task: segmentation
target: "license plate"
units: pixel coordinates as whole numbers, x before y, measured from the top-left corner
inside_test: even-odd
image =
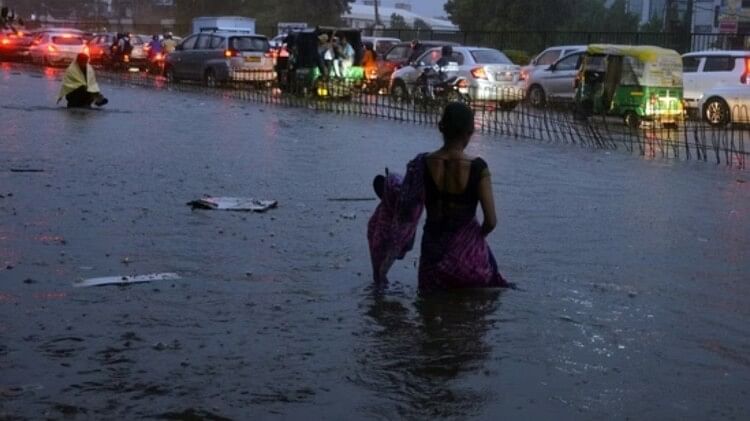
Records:
[[[513,79],[513,74],[509,72],[505,72],[503,73],[497,73],[496,76],[496,80],[501,81],[512,81]]]
[[[261,62],[261,58],[260,57],[252,56],[248,56],[250,57],[245,57],[245,62],[250,63],[259,63]]]

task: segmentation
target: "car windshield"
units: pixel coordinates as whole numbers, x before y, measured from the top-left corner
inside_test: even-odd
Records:
[[[266,38],[252,37],[234,37],[230,39],[230,48],[237,51],[260,52],[266,52],[269,48],[269,44]]]
[[[83,45],[84,41],[82,37],[77,37],[66,35],[62,36],[53,36],[52,41],[54,44],[66,46],[72,46]]]
[[[495,50],[475,50],[471,52],[474,59],[477,64],[512,64],[509,58],[505,56],[502,52]]]

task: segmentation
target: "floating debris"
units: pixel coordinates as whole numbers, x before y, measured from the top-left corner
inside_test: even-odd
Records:
[[[251,198],[227,197],[207,197],[202,199],[190,202],[186,204],[194,209],[216,210],[235,211],[254,212],[261,213],[278,207],[278,202],[274,200],[262,200]]]
[[[108,277],[92,278],[78,281],[73,284],[74,287],[91,287],[111,285],[125,285],[166,280],[178,280],[182,278],[176,273],[159,273],[161,274],[156,274],[133,276],[112,276]]]

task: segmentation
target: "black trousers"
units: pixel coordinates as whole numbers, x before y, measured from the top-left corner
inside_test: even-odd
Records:
[[[82,86],[65,96],[68,104],[67,103],[68,108],[90,108],[96,98],[96,95],[88,92],[86,86]]]

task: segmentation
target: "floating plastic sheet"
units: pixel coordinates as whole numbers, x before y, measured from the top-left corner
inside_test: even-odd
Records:
[[[73,284],[74,287],[93,287],[111,285],[124,285],[170,280],[177,280],[181,279],[179,275],[175,273],[161,273],[155,274],[133,276],[116,276],[93,278],[78,281]]]
[[[227,197],[208,197],[187,203],[195,209],[233,211],[256,212],[263,213],[278,206],[278,202],[274,200],[262,200],[251,198]]]

